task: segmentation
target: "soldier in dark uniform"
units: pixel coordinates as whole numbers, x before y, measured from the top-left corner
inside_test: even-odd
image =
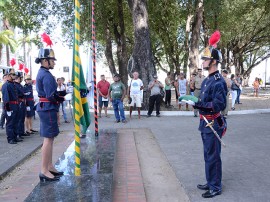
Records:
[[[39,131],[34,130],[32,124],[32,118],[35,114],[34,107],[34,98],[33,93],[32,80],[30,75],[27,75],[25,78],[24,93],[26,105],[26,134],[31,134]]]
[[[54,68],[56,59],[54,53],[53,49],[45,49],[41,48],[39,52],[39,55],[35,62],[38,64],[41,63],[41,66],[38,72],[36,79],[36,88],[38,95],[39,99],[39,103],[37,105],[37,112],[40,118],[40,136],[44,138],[42,149],[42,161],[41,172],[39,176],[41,182],[54,181],[59,180],[59,177],[63,175],[63,172],[57,171],[52,163],[52,159],[53,143],[54,139],[59,133],[59,129],[57,121],[57,113],[59,110],[59,102],[63,102],[65,100],[64,97],[60,97],[57,91],[57,85],[56,81],[54,77],[49,70]]]
[[[8,73],[7,77],[7,81],[3,84],[2,88],[3,102],[4,107],[6,111],[6,128],[7,140],[9,144],[17,144],[17,142],[21,142],[22,140],[17,138],[16,131],[15,132],[16,124],[18,121],[18,113],[19,105],[17,89],[13,81],[14,81],[16,75],[14,69],[8,69],[7,72]]]
[[[24,90],[23,86],[21,84],[22,79],[23,75],[23,73],[21,72],[15,72],[16,77],[15,75],[14,85],[16,86],[18,94],[19,107],[18,112],[18,120],[16,124],[15,131],[18,138],[23,139],[22,135],[23,136],[29,136],[28,134],[24,134],[25,130],[24,131],[25,114],[26,106],[25,108]]]
[[[3,129],[4,129],[5,121],[6,117],[6,113],[4,105],[2,103],[2,111],[0,121],[0,128]],[[3,82],[0,88],[1,94],[2,92],[2,87],[5,82],[6,82],[8,74],[6,72],[3,76]]]
[[[201,86],[201,91],[199,99],[185,98],[182,100],[189,104],[194,106],[195,109],[199,109],[200,118],[200,122],[199,129],[201,133],[204,149],[205,170],[206,178],[207,183],[202,185],[200,184],[196,187],[202,190],[207,190],[201,197],[207,198],[211,198],[217,195],[220,195],[222,191],[221,178],[222,180],[222,164],[220,155],[221,153],[221,144],[217,137],[214,134],[212,130],[208,127],[206,122],[203,117],[204,116],[208,121],[213,123],[213,128],[218,134],[220,138],[224,135],[227,126],[226,121],[220,113],[220,111],[224,110],[226,106],[226,97],[228,89],[225,81],[222,76],[217,69],[218,63],[220,63],[222,59],[220,51],[215,48],[218,42],[221,34],[217,31],[211,36],[209,40],[210,44],[204,51],[202,55],[203,65],[204,70],[207,70],[209,74],[207,78],[204,79]]]

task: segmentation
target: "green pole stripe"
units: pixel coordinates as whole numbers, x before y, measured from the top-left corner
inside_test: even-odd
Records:
[[[75,145],[78,147],[80,147],[80,144],[77,142],[75,142]]]
[[[78,168],[80,168],[80,165],[76,163],[75,162],[75,166]]]

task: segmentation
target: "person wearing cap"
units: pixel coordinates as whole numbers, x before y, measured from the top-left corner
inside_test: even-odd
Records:
[[[114,111],[114,114],[116,119],[116,123],[118,123],[121,121],[126,124],[126,120],[124,110],[123,100],[126,94],[126,89],[123,83],[121,82],[119,74],[115,74],[113,78],[114,79],[114,83],[111,84],[109,88],[109,92],[108,97],[112,103]],[[120,116],[119,114],[120,111]]]
[[[62,102],[66,99],[58,94],[57,89],[57,85],[56,81],[54,77],[49,70],[54,68],[56,59],[53,50],[49,48],[41,48],[38,57],[35,62],[38,64],[41,63],[41,66],[38,72],[36,79],[36,89],[38,94],[39,100],[37,105],[36,110],[40,118],[40,136],[44,138],[43,140],[42,153],[42,160],[41,171],[39,177],[41,182],[47,182],[58,181],[63,174],[63,172],[57,171],[52,163],[52,155],[54,138],[59,134],[59,129],[57,121],[57,113],[59,110],[59,102]]]
[[[22,135],[23,136],[29,136],[29,134],[25,134],[25,129],[24,125],[25,119],[25,113],[26,109],[24,95],[24,89],[22,85],[21,85],[23,73],[21,72],[15,72],[15,78],[14,83],[17,89],[18,95],[19,108],[18,111],[18,120],[16,124],[16,128],[15,131],[19,139],[23,139]]]
[[[201,89],[201,85],[203,81],[205,78],[204,74],[203,76],[202,73],[202,69],[200,68],[198,68],[198,74],[195,76],[193,85],[195,86],[193,86],[194,90],[194,96],[198,97],[200,95]],[[194,109],[194,117],[197,117],[198,115],[198,111],[199,111],[198,109]]]
[[[222,112],[221,110],[221,114],[225,117],[228,115],[229,105],[229,101],[230,91],[228,90],[226,98],[226,107]],[[231,82],[229,78],[227,77],[228,73],[228,72],[225,68],[222,72],[222,75],[226,83],[227,87],[227,89],[231,89]]]
[[[34,107],[34,98],[33,93],[32,80],[30,75],[27,75],[25,78],[24,92],[26,107],[25,125],[26,127],[25,133],[28,134],[34,133],[39,131],[33,129],[32,119],[35,114]]]
[[[3,84],[2,88],[3,100],[4,109],[6,110],[6,128],[7,140],[9,144],[17,144],[17,142],[22,142],[22,140],[17,138],[16,131],[16,125],[18,121],[18,113],[19,107],[18,94],[17,89],[14,83],[15,77],[16,77],[14,69],[10,69],[6,70],[8,75],[7,76],[7,81]]]
[[[159,81],[158,80],[158,76],[156,75],[153,76],[153,81],[150,82],[148,86],[148,89],[152,91],[151,92],[149,99],[149,108],[147,113],[147,117],[151,117],[152,111],[153,113],[154,106],[156,106],[156,116],[159,117],[160,117],[160,106],[162,98],[161,93],[161,89],[164,88],[163,84]]]
[[[206,192],[202,194],[202,197],[207,198],[211,198],[221,194],[222,190],[222,186],[221,182],[222,178],[221,146],[221,142],[215,135],[213,131],[207,124],[207,122],[212,123],[212,127],[220,138],[224,135],[227,127],[226,121],[220,112],[226,108],[226,96],[228,91],[226,83],[222,76],[217,69],[218,65],[222,60],[221,52],[215,48],[220,38],[220,34],[218,30],[209,38],[209,46],[205,48],[202,54],[202,63],[203,69],[208,71],[209,75],[203,80],[201,87],[201,92],[198,99],[194,96],[188,96],[182,97],[182,101],[183,101],[191,105],[196,109],[199,109],[200,118],[199,131],[200,129],[203,145],[204,152],[206,183],[204,184],[198,184],[197,188],[201,190],[205,190]]]
[[[1,129],[4,129],[5,121],[6,112],[3,104],[2,106],[2,111],[1,115],[0,124]],[[9,76],[5,73],[3,76],[3,80],[0,87],[1,95],[1,101],[3,100],[2,97],[2,88],[3,84],[7,81],[7,76]]]

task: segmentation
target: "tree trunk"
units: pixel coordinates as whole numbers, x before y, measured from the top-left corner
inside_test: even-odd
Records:
[[[105,55],[110,71],[112,75],[112,76],[117,73],[115,66],[114,59],[113,60],[112,46],[111,33],[109,28],[108,21],[107,24],[105,28],[104,28],[106,35],[106,42]]]
[[[126,43],[125,30],[124,19],[123,8],[123,4],[122,0],[118,0],[118,12],[119,26],[115,25],[114,28],[114,32],[117,45],[117,55],[119,68],[119,72],[121,76],[122,81],[127,87],[128,77],[128,73],[127,68],[128,60]],[[118,27],[120,28],[120,32],[118,31]]]
[[[185,48],[184,63],[184,64],[185,69],[188,65],[189,53],[189,38],[192,20],[194,16],[193,14],[192,7],[192,1],[190,0],[188,2],[188,14],[186,22],[185,39],[185,46],[184,44]],[[180,72],[180,68],[178,69],[176,69],[176,73]],[[186,75],[189,77],[190,77],[190,75]]]
[[[9,47],[10,46],[6,45],[6,57],[7,61],[5,62],[7,62],[7,66],[10,66],[10,56]]]
[[[26,38],[27,34],[23,33],[23,52],[24,60],[24,64],[27,68],[28,63],[27,65],[26,51]]]
[[[150,95],[150,91],[147,89],[149,82],[153,79],[153,75],[157,73],[154,65],[154,61],[151,46],[150,39],[150,35],[148,21],[148,14],[146,6],[146,0],[128,0],[129,6],[132,14],[134,30],[134,38],[135,40],[133,52],[131,57],[129,60],[129,72],[136,69],[139,73],[144,85],[144,100],[145,108],[148,108],[148,103]]]
[[[189,55],[189,66],[190,72],[193,72],[193,70],[198,68],[199,56],[199,48],[200,30],[201,26],[203,17],[203,8],[204,10],[203,4],[203,0],[198,0],[198,2],[196,6],[196,11],[194,21],[192,27],[192,31],[190,48]]]

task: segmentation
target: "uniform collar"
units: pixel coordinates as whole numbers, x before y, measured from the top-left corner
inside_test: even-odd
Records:
[[[48,71],[50,70],[46,68],[47,67],[41,66],[40,68],[45,70]]]
[[[214,72],[210,74],[209,73],[209,77],[210,77],[220,72],[218,71],[220,70],[218,70]]]

